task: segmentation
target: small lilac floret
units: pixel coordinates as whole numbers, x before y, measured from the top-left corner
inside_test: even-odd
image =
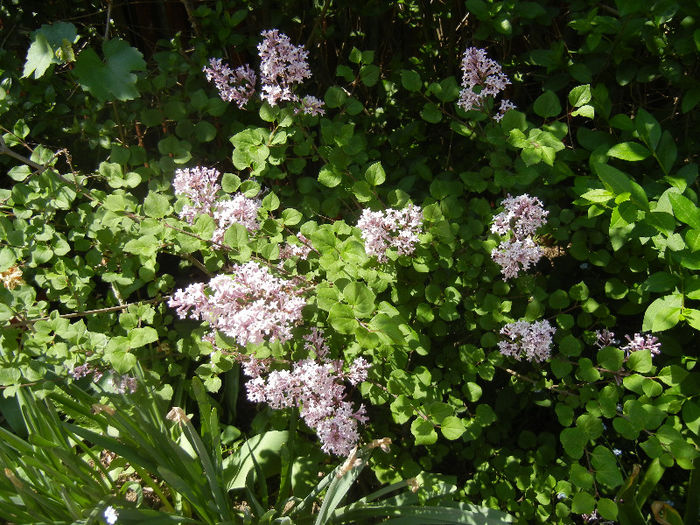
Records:
[[[520,360],[525,359],[530,361],[541,362],[547,360],[550,356],[552,341],[552,337],[556,330],[547,320],[538,321],[531,323],[522,320],[507,324],[500,330],[500,334],[505,336],[506,340],[498,342],[499,349],[502,354]]]
[[[279,255],[280,259],[288,259],[292,257],[298,257],[303,260],[306,260],[311,250],[309,239],[299,232],[296,236],[301,243],[302,244],[293,244],[288,242],[283,246],[280,249]]]
[[[321,116],[325,115],[324,102],[317,98],[313,96],[307,95],[302,99],[300,103],[300,108],[296,111],[312,116]]]
[[[249,198],[240,193],[229,199],[223,199],[217,202],[214,208],[213,216],[217,226],[212,237],[212,241],[218,243],[222,242],[225,231],[234,224],[241,224],[250,232],[257,231],[260,227],[258,220],[258,213],[261,203],[258,199]]]
[[[618,344],[619,340],[615,339],[615,333],[607,329],[603,329],[595,331],[596,339],[596,345],[601,348],[608,346],[614,346]]]
[[[374,212],[365,208],[356,226],[362,230],[361,234],[365,244],[365,251],[370,256],[377,256],[378,261],[387,262],[386,249],[395,248],[400,255],[409,255],[414,252],[416,245],[419,241],[418,236],[422,231],[422,210],[417,206],[410,204],[402,210],[389,209],[383,212]]]
[[[203,71],[206,75],[207,80],[214,83],[219,93],[221,99],[227,102],[235,102],[241,110],[249,100],[255,94],[256,76],[248,64],[238,67],[234,70],[221,60],[212,58],[209,63],[209,67],[204,66]]]

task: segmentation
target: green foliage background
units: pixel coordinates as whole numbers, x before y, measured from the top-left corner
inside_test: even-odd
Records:
[[[36,8],[16,0],[1,4],[0,119],[3,135],[0,205],[0,271],[21,267],[24,285],[0,289],[0,375],[2,432],[38,445],[49,436],[32,425],[27,406],[49,411],[87,455],[103,449],[121,454],[126,475],[140,463],[115,448],[146,445],[109,435],[106,421],[88,415],[90,403],[112,404],[139,422],[138,403],[153,402],[151,423],[175,443],[211,439],[212,447],[189,456],[212,457],[221,485],[215,510],[192,504],[218,484],[211,482],[196,495],[155,466],[143,463],[131,481],[165,492],[153,507],[187,519],[211,522],[248,518],[230,502],[248,502],[255,520],[280,519],[287,498],[304,497],[336,464],[319,452],[315,436],[289,412],[279,412],[247,403],[235,360],[202,340],[205,330],[197,323],[176,320],[164,300],[175,290],[252,259],[277,265],[280,246],[300,230],[316,249],[308,261],[285,261],[283,271],[314,283],[304,315],[308,326],[325,326],[334,356],[348,361],[361,354],[374,364],[369,378],[352,396],[370,405],[365,439],[391,437],[391,452],[372,455],[352,494],[360,499],[382,485],[427,475],[420,503],[446,504],[444,497],[509,513],[519,523],[577,523],[597,509],[600,521],[697,523],[700,487],[697,475],[700,413],[697,343],[700,326],[700,218],[697,183],[700,9],[695,1],[613,1],[319,2],[211,1],[108,4],[78,1],[69,20],[52,4]],[[307,47],[314,77],[302,89],[325,100],[325,117],[295,116],[290,109],[250,103],[245,111],[221,101],[200,70],[210,57],[224,57],[233,65],[255,63],[260,32],[275,27]],[[209,242],[215,224],[203,216],[192,226],[178,220],[171,182],[176,168],[198,165],[215,166],[223,173],[223,192],[262,197],[262,232],[251,236],[241,228],[229,228],[221,248]],[[489,255],[500,239],[488,229],[503,197],[525,193],[540,196],[550,214],[540,238],[548,253],[533,272],[505,282]],[[414,257],[392,255],[387,265],[367,257],[356,222],[362,208],[401,208],[410,201],[424,208],[424,234]],[[506,94],[519,107],[496,124],[488,113],[458,109],[461,56],[467,46],[485,47],[513,81]],[[497,349],[500,327],[517,319],[548,319],[557,329],[552,359],[539,365],[505,358]],[[108,500],[147,511],[149,502],[127,504],[116,495],[125,486],[123,471],[110,470],[112,483],[98,487],[65,513],[65,520],[95,520]],[[295,438],[269,442],[270,465],[247,467],[256,483],[226,484],[250,439],[294,434]],[[661,356],[596,346],[595,331],[607,328],[621,335],[649,331],[661,339]],[[261,357],[304,357],[303,342],[246,349]],[[131,399],[120,399],[108,379],[133,373],[145,387]],[[86,361],[106,371],[101,383],[73,382],[67,372]],[[162,421],[172,405],[196,413],[191,431]],[[0,462],[18,478],[29,476],[10,450],[1,449]],[[0,480],[0,500],[21,506],[12,476]],[[207,419],[215,406],[216,426]],[[220,337],[220,348],[235,349]]]

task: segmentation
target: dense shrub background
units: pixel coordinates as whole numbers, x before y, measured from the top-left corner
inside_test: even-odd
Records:
[[[373,454],[349,495],[357,500],[382,486],[419,476],[423,490],[390,503],[400,505],[469,503],[507,512],[518,522],[697,523],[700,488],[697,472],[700,423],[697,340],[700,323],[700,212],[697,205],[700,12],[696,2],[579,1],[353,2],[74,2],[67,18],[62,4],[13,1],[1,6],[0,123],[3,132],[0,234],[0,272],[21,269],[23,284],[1,288],[0,421],[6,442],[0,447],[2,518],[14,522],[101,519],[106,504],[119,508],[121,519],[144,519],[149,508],[201,522],[282,519],[287,498],[303,497],[342,461],[322,454],[316,437],[291,410],[277,411],[247,402],[233,342],[219,335],[214,352],[200,323],[178,320],[166,299],[175,291],[252,259],[278,265],[280,247],[300,230],[315,248],[308,261],[287,261],[283,270],[314,283],[304,315],[305,325],[324,327],[333,356],[349,362],[360,354],[373,364],[369,379],[351,394],[369,407],[363,442],[389,436],[392,450]],[[325,100],[325,117],[294,116],[291,110],[250,102],[244,111],[222,101],[201,72],[210,57],[222,57],[233,66],[256,62],[260,32],[274,27],[307,47],[313,78],[299,89]],[[211,166],[224,173],[222,191],[260,197],[262,230],[253,236],[233,228],[219,247],[209,242],[214,223],[203,219],[191,225],[177,219],[179,206],[171,185],[176,168]],[[527,193],[540,197],[550,214],[537,239],[547,252],[535,269],[506,281],[489,255],[501,239],[489,229],[503,197]],[[414,256],[392,256],[386,265],[366,256],[357,223],[362,209],[403,208],[409,201],[423,208],[425,233]],[[505,95],[519,107],[497,124],[490,114],[458,108],[461,55],[469,45],[486,49],[512,81]],[[506,322],[548,320],[556,329],[551,360],[538,364],[506,358],[498,351],[499,331]],[[301,331],[289,345],[260,344],[243,351],[287,361],[305,357]],[[624,336],[645,332],[659,337],[661,355],[642,350],[626,357]],[[69,471],[94,479],[91,490],[61,493],[51,486]],[[293,519],[359,520],[358,515],[310,508]],[[73,379],[71,371],[87,362],[105,375],[98,381]],[[53,442],[42,469],[22,456]],[[163,421],[171,407],[182,407],[192,424]],[[98,475],[91,473],[103,450],[117,455]],[[596,331],[613,330],[620,344],[598,345]],[[116,387],[134,376],[140,387],[132,394],[120,396]],[[177,459],[165,466],[146,452],[168,449]],[[116,407],[120,420],[110,421],[110,409],[90,411],[93,404]],[[151,429],[133,440],[133,428]]]

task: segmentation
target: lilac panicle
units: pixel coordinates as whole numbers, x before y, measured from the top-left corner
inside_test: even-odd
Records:
[[[234,71],[220,59],[215,59],[210,59],[209,67],[204,66],[203,71],[206,75],[207,80],[214,83],[222,100],[229,102],[235,102],[241,110],[249,100],[255,94],[256,76],[248,64],[238,67]]]
[[[512,232],[516,238],[523,238],[534,234],[538,228],[546,224],[546,218],[549,212],[543,208],[543,204],[538,197],[532,197],[526,194],[515,197],[508,196],[500,203],[505,207],[504,211],[495,216],[492,224],[491,231],[502,235]]]
[[[492,258],[501,268],[504,278],[508,279],[516,277],[520,271],[526,271],[538,261],[543,254],[542,248],[536,244],[532,237],[537,230],[546,223],[547,212],[538,198],[525,194],[515,197],[509,196],[502,201],[505,210],[495,216],[491,228],[491,232],[503,235],[512,234],[512,238],[501,242],[491,253]]]
[[[493,250],[491,254],[492,259],[500,266],[504,279],[516,278],[520,271],[526,271],[532,266],[538,262],[543,253],[542,248],[534,243],[534,241],[529,237],[522,240],[514,239],[501,242],[498,247]]]
[[[233,338],[242,346],[252,343],[259,343],[264,340],[285,342],[292,337],[291,329],[301,322],[302,309],[307,302],[290,282],[272,275],[267,269],[254,262],[249,262],[243,265],[234,265],[232,275],[219,275],[212,278],[206,287],[201,283],[193,284],[183,290],[177,290],[168,302],[169,306],[175,308],[179,317],[207,321],[214,328]]]
[[[346,397],[345,380],[354,385],[366,380],[370,364],[361,357],[354,359],[347,373],[343,372],[342,362],[327,360],[328,348],[322,333],[319,329],[315,328],[304,337],[306,349],[316,354],[316,359],[307,359],[294,362],[291,370],[272,370],[263,378],[263,371],[258,366],[250,374],[245,367],[244,372],[252,378],[246,383],[248,399],[252,402],[265,402],[275,409],[297,407],[306,424],[316,432],[321,442],[323,452],[347,456],[359,441],[358,424],[366,422],[365,408],[362,404],[356,411]]]
[[[525,359],[530,361],[541,362],[547,360],[550,356],[550,350],[552,342],[552,337],[556,330],[548,321],[544,320],[531,323],[522,320],[512,323],[508,323],[500,330],[500,334],[506,337],[506,339],[498,343],[499,349],[502,354],[520,360]]]
[[[652,356],[657,355],[661,353],[660,349],[661,345],[658,341],[657,337],[650,335],[644,335],[640,333],[635,333],[632,337],[624,335],[628,342],[625,346],[620,348],[625,351],[625,355],[628,356],[633,352],[644,350],[650,350]]]
[[[468,47],[464,53],[461,66],[463,74],[462,81],[462,88],[457,104],[465,111],[482,108],[487,96],[496,96],[511,83],[508,77],[503,73],[500,65],[495,61],[487,57],[485,50],[474,47]],[[505,110],[502,102],[500,115],[504,114],[507,109],[514,109],[514,105],[509,100]]]
[[[422,230],[422,210],[417,206],[410,204],[405,209],[399,210],[389,209],[383,212],[374,212],[368,209],[364,209],[356,226],[362,230],[361,234],[365,244],[365,251],[370,256],[376,256],[380,262],[387,262],[386,250],[393,247],[402,255],[408,255],[412,254],[418,241],[418,235]]]
[[[179,213],[180,218],[192,224],[199,214],[210,214],[218,191],[220,187],[217,181],[220,174],[217,169],[203,167],[199,167],[180,169],[176,170],[173,185],[176,195],[182,195],[188,197],[192,204],[185,205]]]
[[[299,101],[298,96],[293,93],[292,86],[303,82],[303,80],[312,77],[307,61],[308,52],[301,46],[294,46],[287,35],[281,33],[276,29],[262,31],[263,40],[257,47],[261,61],[260,68],[260,76],[262,87],[262,99],[268,102],[272,106],[276,105],[281,101]]]

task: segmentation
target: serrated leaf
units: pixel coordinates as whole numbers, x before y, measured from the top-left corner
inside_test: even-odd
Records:
[[[39,32],[35,37],[28,50],[24,66],[22,77],[25,78],[29,76],[33,73],[35,79],[42,77],[46,71],[55,60],[53,49],[44,35]]]
[[[93,49],[88,47],[81,52],[77,59],[73,72],[82,88],[90,93],[102,102],[115,99],[124,101],[137,98],[139,94],[136,85],[137,76],[131,72],[145,70],[146,64],[140,51],[129,45],[126,41],[119,39],[111,39],[104,42],[102,47],[104,58],[104,62],[99,58]]]

